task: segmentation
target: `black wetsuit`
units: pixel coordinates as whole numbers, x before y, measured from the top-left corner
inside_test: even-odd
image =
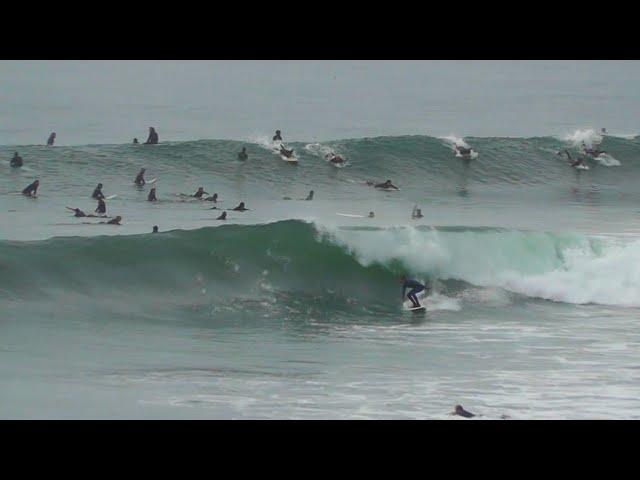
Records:
[[[156,192],[155,188],[152,188],[149,193],[148,196],[148,201],[157,201],[156,194]]]
[[[96,213],[102,214],[106,214],[106,206],[105,202],[101,199],[99,199],[98,207],[95,210]]]
[[[282,138],[280,134],[276,134],[273,138],[272,141],[282,141]]]
[[[208,195],[208,193],[202,190],[198,190],[193,196],[194,198],[198,198],[198,199],[202,198],[203,195],[206,194]]]
[[[134,181],[135,184],[139,186],[141,186],[145,185],[144,174],[142,171],[141,173],[139,173]]]
[[[243,161],[248,159],[248,156],[246,152],[245,151],[241,151],[238,155],[238,159]]]
[[[465,410],[465,409],[461,407],[458,411],[455,412],[455,415],[461,416],[465,418],[471,418],[475,417],[475,414]]]
[[[397,190],[399,189],[394,185],[390,183],[386,182],[383,183],[375,185],[375,188],[389,189],[390,188]]]
[[[15,154],[10,163],[10,166],[15,168],[22,167],[23,165],[23,161],[21,157],[19,155]]]
[[[75,208],[74,211],[75,212],[74,217],[85,217],[87,216],[84,212],[79,209]]]
[[[26,187],[22,192],[23,195],[31,196],[35,196],[36,195],[39,184],[37,185],[34,181],[33,183]]]
[[[47,146],[53,146],[55,141],[55,134],[52,133],[48,139],[47,142]]]
[[[99,199],[103,199],[105,198],[102,192],[102,187],[96,187],[94,191],[93,190],[92,198],[97,200]]]
[[[157,133],[154,129],[152,129],[149,134],[147,141],[146,140],[145,144],[158,144],[159,140],[159,137]]]

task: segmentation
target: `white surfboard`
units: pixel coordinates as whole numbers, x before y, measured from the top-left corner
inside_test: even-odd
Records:
[[[105,197],[106,200],[110,200],[117,197],[119,195],[115,194],[113,195],[112,195]]]
[[[408,308],[409,311],[416,312],[426,311],[426,307],[422,305],[415,307]]]
[[[355,218],[365,218],[365,215],[352,214],[340,213],[335,213],[338,215],[346,217]]]
[[[298,159],[294,157],[291,157],[289,158],[282,155],[280,155],[282,159],[283,160],[288,163],[296,164],[298,163]]]
[[[156,183],[158,179],[156,178],[153,179],[146,183],[152,184]]]
[[[586,165],[581,164],[579,165],[574,166],[574,168],[581,170],[589,170],[589,167]]]

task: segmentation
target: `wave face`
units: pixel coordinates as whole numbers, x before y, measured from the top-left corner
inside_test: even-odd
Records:
[[[216,299],[256,299],[267,295],[276,299],[313,298],[327,309],[350,304],[367,304],[387,310],[398,304],[400,289],[397,276],[405,272],[422,279],[438,279],[435,289],[448,298],[466,302],[478,288],[498,289],[521,298],[533,298],[580,304],[591,303],[625,306],[640,306],[640,241],[622,243],[609,239],[485,228],[327,228],[292,220],[263,225],[241,225],[142,235],[85,238],[69,237],[36,242],[0,242],[0,294],[7,299],[35,298],[61,291],[72,291],[112,298],[124,295],[134,295],[158,304],[170,296],[182,297],[188,292],[206,293]]]

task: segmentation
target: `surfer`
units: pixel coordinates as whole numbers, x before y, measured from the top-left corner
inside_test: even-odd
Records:
[[[154,187],[152,187],[148,195],[147,201],[153,202],[157,201],[156,192],[156,188]]]
[[[466,410],[460,405],[456,405],[454,410],[455,411],[450,414],[452,415],[463,416],[461,417],[468,418],[472,418],[476,416],[476,415]]]
[[[558,153],[560,154],[564,153],[566,154],[569,161],[571,167],[584,166],[585,166],[583,159],[579,157],[574,161],[570,155],[570,153],[566,149],[563,151]]]
[[[195,198],[202,199],[203,195],[205,194],[209,195],[209,193],[204,191],[203,187],[199,187],[196,193],[192,195]]]
[[[96,209],[95,210],[96,213],[101,214],[106,214],[106,205],[103,198],[99,198],[101,199],[98,199],[98,205]]]
[[[472,148],[467,148],[454,144],[454,146],[456,150],[459,154],[463,156],[467,156],[471,155],[472,151]]]
[[[313,200],[314,194],[314,192],[315,191],[311,190],[308,195],[304,200],[309,201]]]
[[[78,208],[65,207],[68,209],[74,212],[74,217],[85,217],[87,216],[83,211]]]
[[[143,168],[142,168],[136,177],[134,181],[135,184],[141,187],[142,186],[146,185],[145,184],[144,174],[146,170]]]
[[[248,155],[246,152],[246,147],[243,147],[241,152],[239,153],[238,154],[238,159],[242,161],[246,161],[248,159]]]
[[[53,146],[55,141],[56,135],[56,133],[54,132],[52,132],[49,137],[47,141],[47,146]]]
[[[293,155],[294,151],[293,149],[289,150],[285,149],[284,145],[280,145],[280,152],[283,156],[287,158],[291,158]]]
[[[10,162],[10,166],[16,168],[18,168],[23,166],[23,160],[18,154],[18,152],[14,152],[14,155]]]
[[[273,142],[280,141],[282,141],[281,132],[280,130],[276,130],[275,133],[274,137],[272,139]]]
[[[384,189],[392,189],[399,190],[399,188],[392,184],[391,180],[388,180],[383,183],[377,184],[376,183],[375,188]]]
[[[245,208],[245,204],[244,202],[240,202],[240,204],[236,207],[231,210],[235,211],[239,211],[243,212],[248,210],[250,210]]]
[[[409,288],[412,289],[406,295],[412,303],[414,308],[417,308],[421,306],[417,299],[416,294],[423,291],[426,287],[418,281],[409,279],[404,275],[400,277],[400,280],[403,285],[402,292],[402,297],[404,301],[404,299],[406,290]]]
[[[107,222],[106,222],[106,224],[113,225],[121,225],[122,216],[117,216]],[[105,222],[99,222],[101,223],[105,223]]]
[[[334,154],[333,152],[326,155],[325,154],[325,159],[335,164],[340,164],[344,163],[344,159],[339,155]]]
[[[591,155],[589,156],[595,157],[599,156],[599,155],[607,152],[600,150],[596,148],[588,148],[584,142],[582,144],[583,152],[587,155]]]
[[[39,188],[39,180],[35,180],[35,181],[22,190],[22,194],[28,196],[32,197],[36,197],[38,186]]]
[[[152,233],[157,233],[159,232],[157,224],[156,226],[153,226],[153,230]]]
[[[137,138],[134,138],[133,140],[133,144],[139,144],[139,142]]]
[[[213,194],[213,195],[204,199],[206,201],[210,201],[216,203],[217,203],[218,194],[216,193]]]
[[[144,144],[158,144],[159,140],[158,134],[157,133],[153,127],[149,127],[149,135],[147,140]]]
[[[226,220],[227,215],[226,211],[223,211],[221,215],[220,216],[215,219],[217,220]]]
[[[375,215],[373,211],[370,211],[368,215],[368,218],[374,218],[375,216]]]
[[[413,209],[411,218],[414,219],[424,218],[421,212],[421,209],[417,208],[417,204]]]
[[[105,198],[102,191],[103,185],[102,183],[99,183],[92,193],[92,198],[97,200],[99,199],[103,199]]]

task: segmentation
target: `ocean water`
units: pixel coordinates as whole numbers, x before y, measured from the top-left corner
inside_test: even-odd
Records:
[[[458,419],[449,415],[456,403],[486,419],[640,418],[640,266],[639,190],[640,140],[637,136],[639,62],[128,62],[0,62],[0,418]],[[398,276],[404,273],[434,285],[423,314],[404,311]],[[108,216],[122,215],[122,226],[101,224],[99,218],[74,218],[67,206],[93,212],[92,190],[102,182]],[[586,160],[589,170],[575,170],[557,153],[565,149],[578,157],[583,143],[607,152]],[[299,162],[287,163],[275,152],[270,138],[277,127]],[[148,180],[156,178],[158,203],[146,201],[150,186],[136,187],[132,181],[142,167]],[[149,125],[159,130],[160,145],[131,145],[134,135],[144,142]],[[200,186],[218,195],[218,204],[189,197]],[[36,200],[24,197],[19,191],[38,177],[41,183]],[[391,179],[400,191],[380,191],[365,182]],[[452,144],[472,146],[472,160],[456,155]],[[11,168],[8,162],[16,149],[25,161],[22,169]],[[332,151],[347,161],[339,168],[324,159]],[[54,148],[41,145],[54,129],[59,137]],[[248,161],[236,159],[241,147],[247,147]],[[415,205],[422,209],[422,219],[410,218]],[[243,201],[247,212],[230,211]],[[226,209],[227,221],[215,220]]]

